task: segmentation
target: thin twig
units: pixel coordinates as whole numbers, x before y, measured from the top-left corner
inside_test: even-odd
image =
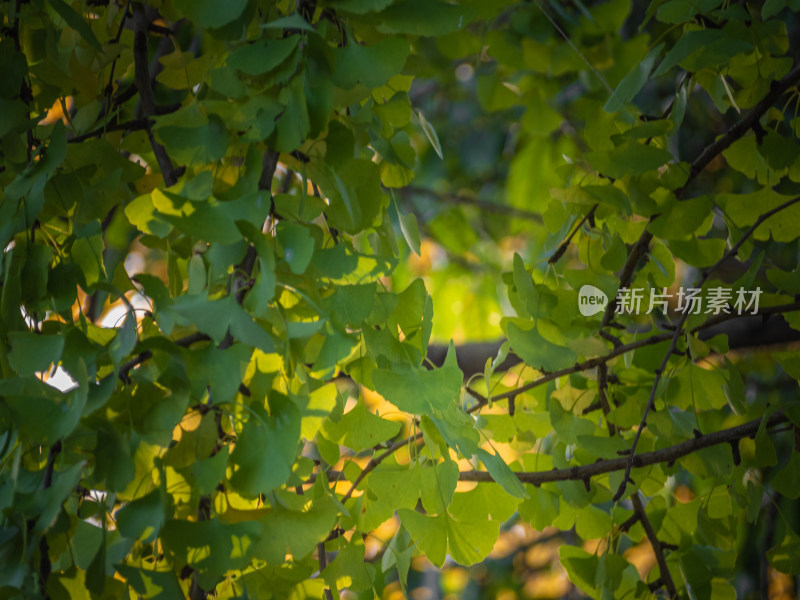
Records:
[[[619,526],[618,530],[621,532],[627,532],[634,525],[638,522],[640,518],[638,514],[635,511],[634,514]]]
[[[321,542],[317,544],[317,549],[320,575],[324,571],[327,565],[327,553],[325,547],[325,542]],[[333,595],[330,587],[326,586],[324,590],[326,600],[333,600]]]
[[[730,249],[711,267],[705,271],[700,285],[706,281],[715,270],[727,260],[736,255],[738,251],[747,239],[754,233],[757,228],[767,220],[779,212],[799,202],[800,202],[800,195],[790,200],[759,216],[750,228],[745,232],[737,243]]]
[[[384,460],[390,456],[400,448],[406,446],[410,443],[414,443],[423,437],[422,431],[413,436],[398,441],[394,443],[382,453],[370,459],[368,463],[355,479],[349,489],[341,499],[341,503],[345,504],[350,498],[362,480],[380,464]]]
[[[43,531],[39,544],[40,555],[39,578],[39,582],[42,590],[46,589],[47,582],[52,570],[52,566],[49,553],[50,551],[46,533]],[[47,490],[52,486],[52,481],[55,465],[56,456],[62,451],[62,440],[58,440],[52,445],[49,450],[43,478],[42,489]]]
[[[46,490],[50,488],[52,484],[52,478],[55,466],[55,460],[58,454],[61,452],[62,444],[61,440],[57,440],[54,444],[52,444],[49,450],[44,474],[42,488]]]
[[[602,329],[601,328],[598,332],[599,335],[611,343],[615,347],[621,346],[623,344],[621,340],[616,336]]]
[[[538,223],[543,223],[542,216],[538,213],[504,204],[476,199],[468,196],[451,193],[442,193],[424,188],[413,186],[406,186],[408,187],[398,189],[397,192],[406,195],[422,195],[449,203],[473,206],[485,211],[528,220]]]
[[[645,532],[653,550],[660,572],[660,578],[669,595],[670,600],[677,598],[677,591],[667,565],[662,546],[648,517],[638,492],[636,492],[630,497],[636,514],[644,527]]]
[[[629,287],[632,281],[634,272],[638,265],[641,259],[646,253],[653,236],[645,227],[639,239],[634,243],[624,264],[619,276],[619,289],[625,288]],[[617,301],[616,296],[609,301],[606,308],[601,322],[602,326],[610,325],[613,320],[616,313]],[[648,223],[650,223],[659,215],[653,215]]]
[[[105,89],[106,101],[106,106],[110,107],[111,106],[113,91],[113,78],[118,57],[115,57],[111,65],[108,83]],[[128,0],[125,6],[117,32],[112,42],[116,44],[120,41],[124,26],[130,11],[131,0]]]
[[[153,355],[150,349],[140,353],[135,357],[125,363],[121,366],[117,375],[123,383],[130,383],[129,372],[136,367],[150,359]],[[176,345],[187,348],[195,343],[203,341],[208,341],[212,338],[205,334],[200,332],[199,331],[174,341]],[[102,381],[114,375],[112,374],[103,379]]]
[[[628,465],[638,468],[660,463],[671,463],[680,458],[702,449],[723,443],[730,443],[755,434],[763,419],[757,419],[739,426],[699,436],[667,448],[634,456],[602,460],[589,465],[538,472],[514,472],[521,482],[536,485],[549,482],[572,480],[588,481],[593,476],[626,469],[629,477]],[[522,392],[567,374],[589,369],[632,350],[669,339],[672,334],[662,334],[615,348],[605,356],[594,358],[566,369],[546,375],[521,387],[493,397],[493,400],[510,399]],[[399,449],[422,438],[422,432],[404,439],[397,441],[382,453],[372,458],[355,479],[341,500],[343,504],[347,502],[363,480],[387,458]],[[459,481],[490,482],[494,481],[487,471],[464,471],[459,474]],[[693,333],[737,316],[732,314],[718,316],[692,329]],[[764,309],[772,314],[800,310],[800,302]],[[782,413],[776,413],[767,420],[767,428],[789,421]],[[474,412],[486,403],[486,398],[468,387],[466,391],[479,399],[479,403],[465,412]],[[305,483],[310,483],[316,480],[314,476]]]
[[[597,69],[577,47],[570,37],[559,25],[556,21],[543,6],[540,0],[534,0],[534,3],[551,24],[571,48],[580,57],[590,70],[610,93],[614,95],[614,90]]]
[[[250,286],[249,281],[258,255],[252,242],[248,247],[245,255],[241,262],[234,268],[234,277],[230,293],[232,293],[238,303],[242,304],[245,295]],[[262,160],[262,171],[259,178],[258,186],[259,190],[269,192],[277,165],[280,152],[267,148]],[[203,495],[199,500],[197,521],[209,519],[212,504],[210,495]],[[204,600],[209,594],[200,587],[197,576],[197,572],[193,573],[190,594],[192,600]],[[221,421],[221,412],[215,415],[217,430],[217,437],[215,454],[224,444],[225,433]],[[223,350],[232,346],[234,339],[229,327],[218,349]],[[327,591],[326,597],[330,594],[330,590]],[[328,600],[332,600],[331,596]]]
[[[597,366],[597,377],[598,397],[606,422],[610,437],[616,435],[616,427],[608,418],[608,416],[611,411],[607,396],[608,376],[608,367],[607,363],[603,363]]]
[[[149,128],[149,120],[145,118],[141,119],[134,119],[120,123],[109,123],[90,132],[73,137],[67,140],[70,143],[79,143],[92,138],[101,136],[108,132],[123,130],[124,131],[135,131]]]
[[[549,264],[554,264],[563,256],[570,244],[573,237],[586,221],[592,218],[600,203],[595,203],[583,218],[579,222],[565,240],[560,245],[548,261]]]

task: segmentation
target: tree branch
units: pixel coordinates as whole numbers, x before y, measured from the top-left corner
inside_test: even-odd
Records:
[[[688,180],[683,187],[676,191],[676,196],[681,197],[688,186],[710,162],[757,124],[760,117],[770,109],[780,96],[800,81],[800,64],[797,64],[785,77],[778,81],[773,81],[769,91],[763,99],[725,132],[722,136],[706,147],[692,163]]]
[[[380,455],[373,457],[355,479],[349,489],[341,499],[341,503],[344,504],[349,500],[355,490],[364,478],[378,466],[382,462],[400,448],[417,441],[423,437],[422,431],[419,433],[394,443]]]
[[[105,102],[105,107],[110,107],[112,102],[113,88],[113,80],[118,57],[115,57],[111,65],[108,83],[105,88],[104,91],[106,97]],[[113,43],[119,43],[127,19],[130,13],[130,8],[131,0],[128,0],[124,8],[119,26],[116,34]]]
[[[121,366],[117,375],[120,380],[124,383],[130,383],[129,373],[134,368],[150,359],[153,355],[150,349],[140,353],[135,357],[125,363]],[[207,341],[211,339],[208,335],[200,332],[199,331],[174,341],[176,345],[187,348],[196,342]],[[103,381],[109,377],[108,375]]]
[[[271,189],[274,176],[280,156],[279,152],[268,148],[265,152],[262,161],[262,171],[258,181],[258,190],[269,193],[271,198]],[[248,282],[256,262],[257,254],[254,244],[250,244],[242,261],[235,270],[247,274],[247,281],[242,285],[234,283],[234,292],[236,296],[236,300],[241,304],[247,291],[250,287]]]
[[[662,449],[637,455],[634,460],[634,468],[642,468],[656,464],[666,463],[670,464],[683,457],[719,444],[729,444],[755,435],[761,425],[763,419],[756,419],[740,425],[696,437]],[[563,481],[585,481],[591,477],[624,470],[627,464],[627,457],[605,459],[586,465],[532,472],[513,472],[521,482],[538,486],[542,484]],[[382,454],[372,459],[354,481],[350,489],[342,499],[342,503],[346,502],[363,479],[391,454],[399,448],[422,437],[421,433],[412,437],[396,442]],[[459,472],[459,481],[482,482],[495,482],[488,471],[471,470]],[[768,418],[766,428],[772,428],[790,421],[782,412],[777,412]],[[639,517],[632,518],[625,525],[629,528]],[[315,475],[303,482],[309,484],[317,480]],[[330,476],[341,475],[341,471],[329,471]]]
[[[327,555],[324,542],[317,543],[317,549],[319,566],[319,570],[320,574],[324,571],[327,565]],[[325,600],[333,600],[333,595],[330,587],[326,586],[324,590]]]
[[[608,377],[608,366],[606,362],[597,366],[597,377],[598,397],[599,403],[605,417],[606,423],[610,436],[614,436],[616,433],[616,426],[608,420],[608,414],[612,411],[607,397]]]
[[[565,240],[560,244],[558,248],[548,260],[548,264],[554,264],[561,258],[566,251],[572,239],[577,232],[587,220],[592,219],[600,203],[595,203],[583,218],[579,222]]]
[[[738,440],[755,435],[763,420],[756,419],[738,426],[699,436],[663,449],[644,453],[635,456],[633,462],[634,468],[641,468],[660,463],[671,463],[683,457],[709,447]],[[589,465],[535,472],[514,472],[520,481],[538,486],[544,483],[572,480],[583,481],[595,476],[625,470],[629,459],[623,457],[611,459],[600,460]],[[473,471],[460,472],[459,481],[490,482],[494,481],[487,471]],[[779,411],[768,418],[767,427],[773,427],[788,422],[788,418]]]
[[[638,491],[631,496],[631,500],[636,514],[644,527],[646,534],[655,555],[660,572],[660,578],[669,595],[670,600],[678,597],[675,585],[668,568],[664,554],[663,547],[657,536],[647,515]]]
[[[486,212],[491,212],[508,216],[520,218],[539,223],[543,222],[541,214],[504,204],[481,200],[467,196],[450,193],[440,193],[436,191],[414,186],[408,186],[397,190],[397,192],[405,196],[416,195],[426,196],[434,199],[454,204],[474,206]]]
[[[123,130],[124,131],[135,131],[149,128],[149,120],[145,118],[140,119],[134,119],[120,123],[109,123],[90,132],[73,137],[68,140],[69,143],[79,143],[92,138],[101,136],[108,132]]]
[[[642,233],[631,249],[619,276],[619,289],[630,287],[634,273],[641,259],[647,252],[653,236],[648,230],[646,226]],[[617,301],[616,296],[609,301],[606,308],[601,322],[602,326],[607,326],[612,322],[616,313]],[[658,215],[653,215],[648,222],[649,225]]]
[[[47,598],[49,598],[46,592],[46,585],[52,570],[52,566],[49,554],[49,544],[47,540],[46,532],[42,532],[39,544],[40,559],[39,572],[39,582],[42,594]],[[61,440],[57,440],[49,449],[43,478],[42,489],[46,490],[51,487],[55,464],[56,457],[62,451],[62,444]]]
[[[760,225],[773,216],[783,210],[799,202],[800,202],[800,195],[790,200],[759,216],[750,228],[744,233],[739,241],[730,249],[711,267],[705,271],[700,285],[706,281],[714,271],[720,267],[725,261],[736,255],[738,251],[744,243],[755,231]]]
[[[180,173],[174,168],[171,160],[164,147],[156,141],[149,124],[149,118],[156,114],[156,107],[153,92],[151,85],[148,61],[148,37],[149,23],[144,10],[144,6],[138,3],[134,7],[134,49],[135,80],[139,93],[143,117],[148,121],[147,134],[166,185],[170,187],[177,183]]]

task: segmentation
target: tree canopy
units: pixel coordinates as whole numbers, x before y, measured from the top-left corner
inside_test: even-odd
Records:
[[[557,535],[559,562],[575,589],[595,599],[767,597],[769,575],[800,576],[800,401],[800,267],[800,62],[798,0],[521,1],[501,0],[4,0],[0,51],[0,598],[361,598],[410,596],[422,556],[434,566],[481,564],[516,525]],[[522,596],[548,595],[522,586]]]

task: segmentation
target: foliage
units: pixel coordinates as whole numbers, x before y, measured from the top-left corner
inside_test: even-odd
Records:
[[[487,558],[506,522],[573,532],[558,554],[573,584],[593,598],[734,597],[754,551],[780,572],[797,575],[800,561],[796,499],[800,494],[798,353],[730,354],[727,325],[753,320],[725,303],[727,312],[625,311],[625,290],[701,288],[704,296],[761,288],[759,312],[799,329],[800,133],[797,48],[791,46],[797,0],[735,3],[714,0],[586,3],[416,0],[165,0],[135,1],[5,0],[0,45],[0,186],[0,369],[0,598],[234,598],[374,597],[397,585],[406,592],[413,558],[472,565]],[[437,368],[424,361],[432,338],[487,339],[502,333],[509,341],[465,382],[453,344]],[[588,284],[612,300],[596,316],[579,313],[579,290]],[[628,550],[650,546],[656,567],[639,572]],[[446,315],[458,299],[461,321]],[[505,290],[496,297],[499,268]]]

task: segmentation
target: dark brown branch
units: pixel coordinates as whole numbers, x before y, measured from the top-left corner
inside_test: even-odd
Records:
[[[61,451],[62,447],[62,442],[58,439],[49,449],[43,480],[42,488],[46,490],[50,488],[52,484],[52,476],[53,478],[55,460],[57,456]]]
[[[738,251],[747,239],[754,233],[757,228],[767,220],[779,212],[799,202],[800,202],[800,195],[790,200],[759,216],[750,228],[744,233],[739,241],[730,249],[711,267],[705,271],[700,285],[705,282],[715,270],[719,268],[725,261],[736,255]]]
[[[49,598],[45,591],[49,577],[52,571],[52,566],[49,554],[49,545],[45,531],[43,532],[39,544],[40,561],[38,574],[40,587],[46,598]],[[58,440],[52,445],[49,450],[43,478],[42,489],[46,490],[51,487],[55,464],[56,457],[62,450],[62,440]],[[32,520],[28,522],[32,525]]]
[[[104,91],[106,96],[105,103],[107,107],[111,107],[111,100],[113,92],[113,80],[118,57],[115,57],[111,65],[108,83]],[[120,23],[115,37],[113,43],[119,43],[127,19],[130,13],[130,8],[131,0],[128,0],[123,11]]]
[[[151,85],[148,61],[148,35],[149,23],[143,6],[137,3],[134,8],[134,58],[136,86],[139,92],[143,117],[147,120],[156,113],[156,106]],[[147,127],[147,134],[166,185],[170,187],[177,183],[180,173],[174,168],[171,160],[164,147],[157,142],[150,127]]]
[[[655,372],[655,377],[651,389],[647,404],[643,412],[641,420],[634,437],[628,457],[624,476],[616,493],[613,499],[616,502],[622,497],[630,480],[630,472],[634,462],[635,453],[640,437],[646,426],[647,417],[654,406],[656,393],[660,381],[668,362],[676,348],[678,340],[682,333],[683,326],[689,315],[688,311],[682,313],[681,317],[674,333],[671,337],[671,341],[670,346],[661,363]]]
[[[639,454],[634,457],[634,468],[641,468],[660,463],[671,463],[683,457],[712,446],[737,440],[755,435],[763,419],[756,419],[741,425],[696,437],[663,449]],[[536,472],[514,472],[521,482],[536,485],[553,482],[570,480],[581,481],[595,476],[625,470],[628,460],[624,457],[603,460],[587,465]],[[459,481],[490,482],[494,481],[487,471],[467,471],[459,473]],[[788,417],[779,412],[772,415],[767,421],[767,427],[772,427],[788,422]]]
[[[131,370],[150,359],[152,356],[152,352],[148,350],[142,352],[132,359],[123,364],[120,368],[118,375],[119,379],[124,383],[130,383],[129,374]],[[176,345],[186,348],[190,347],[192,344],[203,341],[210,341],[210,336],[200,332],[196,332],[187,336],[174,341]]]
[[[623,344],[621,340],[617,337],[610,333],[602,329],[597,333],[603,338],[612,343],[613,347],[617,347]]]
[[[634,514],[624,522],[618,528],[620,532],[627,532],[634,525],[638,522],[640,518],[638,514],[635,511]]]
[[[660,571],[660,578],[664,585],[671,600],[677,598],[677,591],[675,585],[668,568],[664,554],[662,543],[658,540],[657,536],[649,519],[638,492],[636,492],[630,497],[636,514],[641,522],[643,526],[656,558],[657,563]]]
[[[716,157],[740,138],[749,130],[757,125],[759,120],[785,92],[797,84],[800,80],[800,64],[797,64],[781,81],[773,81],[768,93],[756,106],[751,109],[738,121],[733,125],[717,140],[705,148],[697,158],[692,163],[688,180],[675,194],[680,197],[692,181]]]
[[[327,555],[324,541],[317,544],[317,549],[320,575],[323,572],[327,565]],[[332,592],[330,588],[326,586],[324,590],[325,596],[325,600],[333,600]]]
[[[633,462],[635,468],[641,468],[660,463],[674,463],[674,461],[703,449],[724,443],[730,443],[755,435],[762,423],[763,419],[756,419],[738,426],[699,436],[669,447],[635,456]],[[591,464],[563,469],[535,472],[513,472],[521,482],[538,486],[544,483],[572,480],[578,480],[588,484],[591,477],[626,469],[628,462],[627,457],[601,460]],[[346,503],[363,480],[385,460],[401,447],[419,440],[423,437],[422,432],[405,439],[397,441],[382,453],[372,458],[355,479],[341,500],[342,504]],[[459,472],[459,481],[482,482],[495,482],[488,472],[471,470]],[[779,412],[767,418],[766,428],[771,428],[789,421],[786,416]],[[635,515],[636,519],[631,518],[622,525],[628,528],[642,517]],[[343,532],[337,527],[329,535],[327,539],[333,539]],[[312,483],[317,479],[315,474],[304,483]],[[664,573],[669,573],[665,568]]]
[[[593,217],[595,212],[599,205],[599,203],[595,203],[583,218],[581,219],[568,236],[560,245],[548,261],[549,264],[555,264],[563,255],[569,246],[574,235],[578,232],[585,222]]]
[[[634,243],[624,264],[619,276],[619,289],[630,287],[634,273],[641,259],[647,253],[652,236],[646,226],[639,239]],[[617,300],[615,296],[609,302],[604,313],[602,321],[602,326],[607,326],[612,322],[615,314],[617,305]],[[650,218],[648,225],[658,216],[655,215]]]
[[[110,123],[94,130],[90,132],[73,137],[68,140],[69,143],[79,143],[92,138],[101,136],[108,132],[117,131],[135,131],[149,128],[149,119],[135,119],[120,123]]]
[[[250,280],[257,256],[255,247],[253,243],[248,246],[244,259],[234,268],[232,287],[231,291],[237,302],[242,305],[247,290],[251,288]],[[280,153],[268,148],[264,154],[262,161],[262,170],[258,183],[258,189],[270,193],[272,182],[277,166]],[[218,433],[214,454],[223,447],[226,435],[222,426],[221,413],[217,413],[215,417]],[[202,600],[209,595],[201,589],[197,581],[197,574],[195,573],[192,580],[191,593],[192,600]],[[230,328],[219,346],[220,349],[225,349],[231,346],[234,340]],[[320,572],[325,568],[325,555],[324,542],[321,545]],[[201,506],[206,505],[209,511],[211,506],[211,496],[202,496],[200,500]],[[332,600],[330,589],[326,589],[326,600]],[[302,489],[298,489],[298,493],[302,494]],[[248,396],[250,391],[245,387]],[[240,389],[244,385],[240,382]],[[209,394],[209,404],[211,399]]]
[[[258,190],[272,193],[271,192],[272,183],[279,159],[280,153],[271,149],[267,149],[262,160],[262,171],[258,181]]]
[[[543,223],[541,214],[504,204],[481,200],[467,196],[450,193],[440,193],[433,190],[413,186],[409,186],[396,191],[405,195],[420,195],[455,204],[473,206],[487,212],[491,212],[508,216],[520,218],[539,223]]]
[[[792,303],[766,307],[759,307],[758,316],[762,317],[796,311],[800,310],[800,300]],[[700,326],[696,327],[691,331],[694,333],[704,329],[707,329],[733,319],[746,316],[732,313],[720,313],[719,315],[715,315],[710,318]]]
[[[659,578],[655,580],[648,584],[647,585],[648,589],[651,593],[654,592],[660,588],[664,585],[663,579],[659,577]]]
[[[254,245],[250,244],[242,261],[235,267],[231,291],[240,305],[243,301],[245,293],[250,288],[249,281],[257,256]],[[263,165],[258,184],[259,190],[270,192],[272,180],[278,163],[279,153],[268,148],[264,155],[262,165]],[[202,600],[208,597],[208,593],[200,587],[196,571],[192,576],[190,591],[191,600]],[[197,521],[207,520],[210,516],[211,504],[211,497],[207,495],[200,497]],[[214,455],[222,446],[226,435],[223,429],[221,419],[221,413],[217,413],[215,417],[218,435]],[[219,345],[219,349],[228,349],[233,343],[234,339],[229,329]],[[320,560],[321,570],[325,568],[324,543],[321,544],[322,554]],[[330,589],[326,589],[326,599],[331,600]],[[248,396],[250,391],[245,386]],[[211,399],[209,394],[209,404]],[[241,277],[242,272],[245,276]],[[301,489],[298,493],[302,493]]]
[[[492,396],[493,401],[503,400],[527,391],[548,382],[563,376],[595,368],[601,364],[605,363],[616,357],[636,349],[668,340],[672,334],[664,334],[656,335],[620,346],[611,350],[608,354],[592,358],[569,367],[548,373],[537,379],[510,391]],[[472,408],[467,412],[472,412],[478,409],[481,405]]]
[[[382,453],[370,459],[368,463],[355,479],[351,486],[342,498],[340,503],[345,504],[350,498],[363,479],[377,467],[384,460],[390,456],[400,448],[422,439],[423,435],[421,432],[415,435],[398,441],[394,443]]]
[[[616,432],[616,426],[608,420],[608,414],[612,411],[607,398],[608,374],[608,366],[605,362],[597,366],[598,399],[604,415],[609,433],[610,436],[614,436]]]
[[[665,333],[617,347],[607,354],[546,375],[520,387],[492,397],[494,401],[506,399],[510,400],[520,393],[539,386],[561,376],[594,368],[620,355],[633,350],[670,339],[672,334]],[[373,458],[359,475],[343,498],[343,502],[350,498],[361,481],[383,461],[400,448],[421,438],[421,433],[394,443],[384,452]],[[709,319],[704,323],[692,329],[691,333],[695,333],[709,327],[737,317],[740,315],[723,313]],[[800,301],[794,303],[764,308],[760,314],[778,314],[800,310]],[[467,386],[466,392],[478,399],[478,404],[468,409],[468,413],[475,412],[487,403],[486,397]],[[627,458],[615,459],[616,466],[600,473],[623,469],[627,463]],[[571,478],[572,469],[560,471],[567,476],[557,476],[553,479],[546,479],[545,481],[557,481]],[[640,466],[643,455],[639,455],[633,460],[634,466]],[[327,471],[330,477],[337,478],[342,474],[337,471]],[[585,479],[588,475],[579,474],[575,479]],[[313,476],[304,483],[312,483],[317,479]],[[485,355],[496,354],[496,348]],[[735,441],[747,436],[743,435],[732,439]],[[660,462],[668,462],[674,458],[667,458]],[[599,401],[594,409],[602,408]],[[543,481],[529,481],[536,484],[544,482]],[[553,472],[545,472],[551,477]]]
[[[698,436],[666,448],[637,455],[634,460],[634,468],[642,468],[659,463],[671,463],[683,457],[716,445],[733,442],[755,435],[764,419],[756,419],[737,426]],[[538,486],[542,484],[560,481],[584,481],[592,477],[626,469],[627,457],[600,460],[588,465],[534,472],[514,472],[515,476],[522,482]],[[373,458],[356,478],[351,487],[342,499],[343,504],[348,500],[361,481],[392,453],[401,447],[422,438],[422,432],[414,436],[394,443],[383,453]],[[494,482],[488,471],[460,471],[459,481],[484,482]],[[779,411],[768,418],[766,428],[772,428],[790,421]],[[331,476],[341,475],[340,471],[328,471]],[[313,476],[303,483],[313,483],[317,478]],[[636,520],[630,520],[623,525],[632,526]]]

